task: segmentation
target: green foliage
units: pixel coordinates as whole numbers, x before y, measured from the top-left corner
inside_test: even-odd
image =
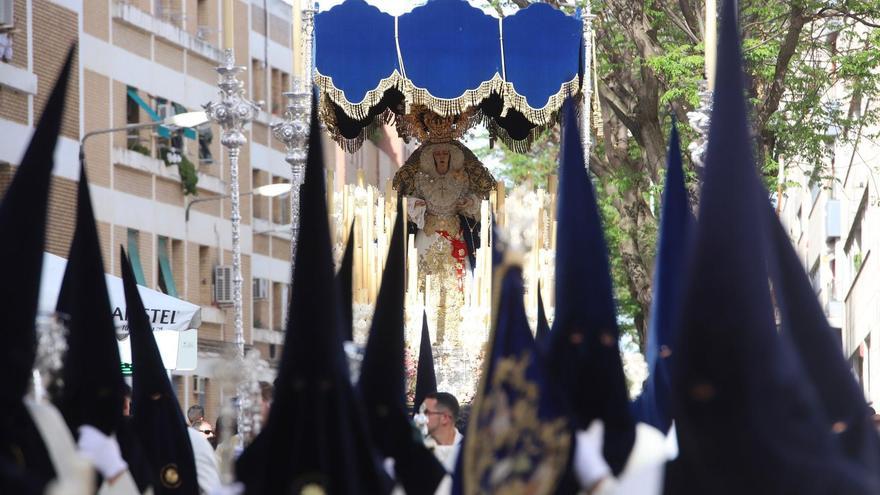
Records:
[[[506,148],[503,144],[497,143],[494,148],[485,147],[474,150],[476,155],[482,160],[489,158],[499,161],[502,165],[499,178],[505,181],[508,186],[512,186],[523,183],[529,180],[537,187],[546,187],[548,176],[556,174],[559,148],[559,128],[542,133],[533,143],[529,152],[524,154],[515,153]]]
[[[130,142],[128,145],[128,149],[146,156],[151,156],[151,152],[149,148],[142,144],[138,142]]]
[[[195,166],[185,155],[181,155],[181,161],[178,165],[178,171],[181,178],[181,185],[185,195],[198,195],[197,185],[198,181],[198,174]]]
[[[185,153],[179,153],[180,161],[177,165],[179,174],[181,178],[181,185],[184,195],[198,195],[198,176],[196,166],[188,158]],[[168,154],[171,148],[163,147],[160,151],[160,157],[168,166],[173,165],[168,159]]]

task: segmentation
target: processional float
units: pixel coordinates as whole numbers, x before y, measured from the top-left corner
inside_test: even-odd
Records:
[[[416,147],[388,185],[345,184],[331,199],[331,215],[335,216],[337,246],[340,254],[352,223],[355,243],[355,342],[364,343],[388,245],[397,198],[403,198],[408,219],[407,254],[407,337],[409,349],[418,349],[423,308],[427,312],[440,388],[469,403],[481,369],[482,352],[490,324],[491,283],[490,240],[491,218],[528,240],[525,267],[530,311],[536,316],[538,280],[552,288],[555,184],[551,179],[548,190],[506,193],[503,182],[498,181],[461,139],[478,125],[486,129],[491,144],[498,141],[515,152],[527,152],[533,140],[557,124],[562,103],[571,96],[591,103],[592,16],[578,11],[571,15],[546,4],[534,4],[502,19],[490,15],[462,0],[432,0],[401,15],[391,15],[361,0],[348,0],[314,16],[314,82],[318,89],[320,118],[332,138],[347,152],[355,153],[367,138],[387,126],[393,126],[400,138]],[[582,105],[582,117],[589,124],[591,104]],[[589,146],[589,132],[583,133]]]

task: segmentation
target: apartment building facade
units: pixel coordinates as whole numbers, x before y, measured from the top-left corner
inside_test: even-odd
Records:
[[[0,0],[0,187],[1,194],[14,173],[69,46],[78,43],[75,75],[71,81],[51,189],[47,251],[66,258],[73,233],[80,136],[91,131],[159,120],[171,114],[202,109],[201,105],[217,98],[215,66],[220,65],[223,18],[222,0]],[[96,214],[106,272],[120,275],[119,245],[125,246],[137,265],[141,284],[202,306],[197,369],[173,374],[182,407],[203,404],[212,423],[217,417],[221,395],[212,370],[233,340],[233,315],[225,269],[231,265],[230,201],[222,197],[193,204],[187,220],[186,207],[193,198],[214,198],[229,193],[229,165],[220,143],[220,129],[212,124],[183,134],[164,128],[107,134],[90,138],[86,146],[86,167]],[[286,103],[280,93],[289,89],[292,64],[290,5],[280,0],[236,0],[235,4],[235,60],[250,69],[242,75],[249,97],[265,102],[263,110],[249,128],[240,161],[240,188],[243,193],[265,184],[290,181],[289,165],[284,161],[283,146],[270,136],[269,123],[280,118]],[[258,348],[267,362],[276,364],[281,352],[290,270],[289,199],[242,196],[242,246],[245,342],[248,347]]]
[[[839,335],[841,350],[852,366],[852,372],[862,386],[867,400],[880,409],[880,258],[880,175],[880,146],[869,137],[878,133],[876,128],[841,129],[829,128],[828,133],[830,148],[829,156],[820,163],[808,163],[785,167],[785,179],[788,184],[780,206],[782,219],[809,275],[831,325]],[[851,112],[865,112],[871,101],[846,101]],[[840,90],[831,96],[847,94]]]

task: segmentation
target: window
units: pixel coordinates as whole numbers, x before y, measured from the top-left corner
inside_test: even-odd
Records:
[[[213,133],[210,125],[203,125],[198,132],[199,154],[199,161],[203,164],[211,164],[214,162],[210,148],[213,138]]]
[[[810,276],[811,284],[814,290],[818,293],[821,288],[821,280],[820,261],[818,257],[810,271]]]
[[[132,95],[132,92],[136,92],[136,89],[129,87],[127,88],[126,109],[126,124],[128,125],[140,123],[140,107]],[[127,149],[135,149],[134,147],[140,145],[140,136],[138,130],[129,130],[127,133]]]
[[[159,287],[161,291],[173,297],[178,297],[178,293],[175,282],[169,258],[169,243],[167,237],[158,236],[158,248],[159,278]]]
[[[265,87],[266,83],[263,63],[257,59],[252,59],[251,63],[252,85],[252,96],[253,100],[258,102],[265,99]]]
[[[139,251],[139,232],[134,229],[128,229],[127,234],[128,256],[132,266],[137,283],[140,285],[146,286],[146,282],[143,269],[141,263]]]

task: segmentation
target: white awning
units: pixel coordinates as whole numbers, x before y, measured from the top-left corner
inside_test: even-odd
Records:
[[[197,329],[201,323],[201,307],[188,302],[142,286],[137,286],[145,307],[166,368],[172,370],[191,370],[196,368],[197,360]],[[131,363],[131,353],[125,297],[122,279],[113,275],[105,274],[112,311],[113,321],[116,326],[122,363]],[[40,312],[53,312],[56,307],[67,260],[49,253],[44,253],[42,276],[40,291],[39,308]]]

